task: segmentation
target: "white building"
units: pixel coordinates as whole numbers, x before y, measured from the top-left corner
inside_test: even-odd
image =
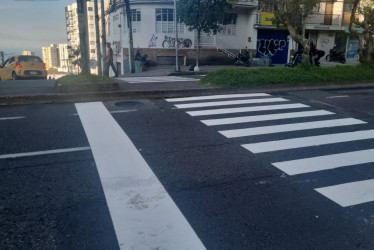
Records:
[[[174,42],[175,38],[174,19],[174,1],[170,0],[156,0],[152,1],[136,0],[132,0],[130,4],[133,34],[133,44],[135,52],[138,48],[142,54],[147,54],[150,60],[158,64],[175,64],[175,53]],[[210,35],[202,34],[201,39],[201,44],[200,65],[212,64],[232,63],[232,58],[221,52],[223,51],[236,53],[238,49],[247,49],[252,51],[256,50],[257,31],[254,27],[255,21],[257,4],[257,0],[240,0],[233,10],[233,19],[231,23],[223,26],[222,32],[216,35]],[[129,40],[127,22],[125,21],[124,8],[124,4],[122,0],[111,0],[108,12],[108,18],[107,41],[112,43],[112,48],[115,55],[114,60],[121,73],[128,72],[128,56]],[[178,37],[179,63],[194,64],[197,44],[197,36],[194,31],[188,31],[188,28],[183,24],[178,24]]]
[[[72,53],[70,48],[74,49],[78,48],[80,43],[79,34],[78,22],[77,9],[77,4],[76,2],[67,6],[65,9],[66,18],[67,36],[67,43],[69,54],[73,54]],[[96,45],[96,30],[95,25],[94,6],[94,2],[87,1],[87,10],[88,34],[89,56],[89,60],[97,60]],[[69,72],[77,73],[79,71],[78,67],[73,65],[74,58],[68,61]],[[93,68],[91,66],[91,73],[95,74],[99,73],[97,67]]]
[[[61,72],[69,72],[69,53],[67,48],[67,44],[66,43],[64,44],[60,44],[58,45],[59,55],[59,66],[58,71]]]
[[[48,47],[42,47],[43,62],[44,61],[46,65],[47,70],[48,69],[53,68],[58,68],[59,66],[59,54],[58,47],[56,44],[52,44]]]

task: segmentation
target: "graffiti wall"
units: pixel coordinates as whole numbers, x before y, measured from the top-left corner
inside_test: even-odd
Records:
[[[179,37],[177,41],[176,38],[176,37],[165,35],[164,35],[162,39],[159,39],[157,35],[153,34],[151,38],[149,43],[148,48],[160,48],[162,45],[162,48],[175,48],[177,45],[179,49],[180,48],[192,48],[192,43],[191,39],[187,38]]]
[[[348,43],[347,50],[346,58],[349,59],[358,59],[358,54],[359,44],[357,39],[353,37],[349,37]]]
[[[257,51],[257,57],[262,58],[268,58],[272,59],[272,64],[284,64],[287,62],[288,48],[288,44],[287,37],[288,33],[287,31],[271,30],[258,30]]]
[[[319,50],[325,51],[325,55],[327,55],[332,48],[334,47],[335,41],[335,36],[332,35],[327,32],[319,32],[316,43],[318,51]]]

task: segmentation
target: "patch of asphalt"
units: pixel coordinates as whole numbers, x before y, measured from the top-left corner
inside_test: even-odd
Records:
[[[251,93],[262,92],[278,92],[293,91],[316,90],[339,89],[374,88],[374,82],[345,82],[343,83],[330,83],[287,85],[271,85],[247,87],[233,87],[229,88],[225,87],[202,87],[198,85],[184,89],[149,90],[122,90],[112,91],[90,92],[51,93],[49,94],[23,95],[0,96],[0,105],[18,105],[41,104],[52,104],[61,103],[80,102],[103,101],[130,99],[155,99],[181,97],[196,96],[220,94],[228,93],[231,94],[253,92]]]

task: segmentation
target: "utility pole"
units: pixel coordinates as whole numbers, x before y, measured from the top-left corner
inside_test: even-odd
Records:
[[[102,49],[103,65],[102,74],[105,75],[109,76],[109,72],[107,72],[107,68],[106,51],[106,42],[107,44],[106,37],[106,30],[105,15],[104,4],[104,0],[101,0],[101,25],[102,31],[101,35],[102,43]]]
[[[3,65],[4,63],[4,52],[2,51],[0,51],[0,56],[1,64],[0,65]]]
[[[181,71],[179,70],[178,55],[178,35],[177,18],[177,5],[176,0],[174,0],[174,11],[175,21],[174,19],[175,23],[175,37],[176,35],[175,42],[175,46],[176,62],[176,66],[175,71],[177,72]]]
[[[132,24],[130,7],[129,0],[124,0],[125,2],[126,12],[123,12],[127,14],[126,15],[129,32],[129,56],[130,68],[130,72],[133,73],[135,72],[134,61],[134,54],[133,43]]]
[[[99,26],[99,19],[98,8],[98,4],[97,0],[94,0],[94,5],[95,19],[96,37],[96,51],[98,67],[98,75],[101,75],[102,73],[101,53],[100,35]]]
[[[77,0],[77,13],[78,17],[79,37],[80,41],[81,59],[80,57],[81,65],[81,69],[83,74],[90,74],[89,63],[89,58],[87,42],[88,41],[87,36],[88,38],[87,29],[88,25],[87,24],[87,0]]]

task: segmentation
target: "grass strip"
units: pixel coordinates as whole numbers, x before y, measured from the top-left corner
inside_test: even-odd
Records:
[[[86,84],[104,84],[115,83],[114,79],[110,78],[106,76],[99,75],[85,74],[72,75],[74,74],[70,75],[67,75],[56,80],[56,85],[59,86],[67,85]]]
[[[374,66],[360,64],[355,66],[345,65],[329,67],[318,67],[306,65],[299,65],[295,68],[283,67],[253,68],[236,68],[222,69],[210,72],[203,78],[200,80],[200,84],[205,85],[226,87],[239,86],[255,86],[279,84],[317,83],[333,83],[361,81],[369,81],[374,80]]]

